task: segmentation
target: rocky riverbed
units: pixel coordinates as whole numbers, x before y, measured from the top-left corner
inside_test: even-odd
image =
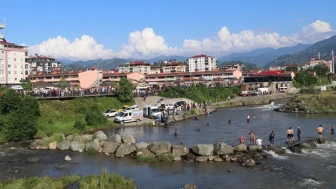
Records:
[[[98,131],[92,135],[62,136],[62,141],[59,142],[55,141],[50,142],[47,147],[42,145],[44,139],[37,140],[29,146],[30,149],[51,150],[69,150],[77,152],[98,153],[103,153],[107,156],[113,155],[118,158],[129,156],[134,158],[139,161],[179,161],[183,160],[187,161],[204,162],[212,161],[217,162],[237,162],[244,167],[252,167],[261,163],[261,159],[268,159],[273,157],[268,151],[273,151],[277,154],[282,154],[286,153],[286,148],[273,147],[267,146],[249,145],[241,144],[234,146],[229,145],[223,142],[219,142],[214,144],[196,144],[189,148],[182,144],[174,145],[167,141],[158,141],[150,143],[140,142],[136,142],[135,138],[130,135],[120,136],[119,134],[115,134],[108,138],[106,134],[102,131]],[[311,149],[316,148],[316,143],[324,143],[324,140],[309,140],[292,144],[287,149],[296,153],[302,153],[302,149]],[[34,158],[30,158],[27,162],[35,163],[39,161],[38,157]],[[71,157],[66,156],[64,161],[71,161]]]

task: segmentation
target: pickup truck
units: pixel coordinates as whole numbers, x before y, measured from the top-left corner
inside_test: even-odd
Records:
[[[132,111],[128,110],[126,111],[127,110],[120,112],[116,118],[115,117],[115,122],[121,123],[122,124],[130,122],[135,122],[142,121],[143,119],[143,111],[139,110],[136,110]]]

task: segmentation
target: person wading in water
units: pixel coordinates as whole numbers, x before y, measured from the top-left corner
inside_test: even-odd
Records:
[[[249,123],[250,119],[250,115],[248,115],[247,118],[247,123]]]
[[[324,130],[322,126],[323,125],[319,125],[317,129],[319,137],[319,139],[320,139],[324,138],[322,136],[322,132],[323,134]]]
[[[274,139],[275,135],[273,130],[269,136],[270,146],[273,147],[274,145]]]
[[[301,130],[299,126],[297,129],[297,133],[298,141],[300,141]]]
[[[331,134],[334,134],[334,129],[332,125],[330,125],[330,128]]]
[[[249,134],[250,136],[250,145],[255,145],[255,131],[254,133],[252,129]]]

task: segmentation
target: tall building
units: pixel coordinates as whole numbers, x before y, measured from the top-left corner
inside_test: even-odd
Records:
[[[143,74],[147,74],[150,73],[150,68],[151,70],[150,64],[142,61],[136,61],[134,62],[126,63],[119,66],[118,67],[117,69],[119,73],[124,73],[139,72]]]
[[[54,58],[44,56],[40,56],[36,54],[35,56],[31,56],[26,59],[26,66],[27,74],[39,74],[43,73],[44,74],[48,74],[57,72],[61,72],[61,69],[62,63]]]
[[[28,47],[20,45],[16,45],[15,43],[11,43],[6,40],[3,34],[0,33],[0,84],[5,85],[17,85],[21,84],[19,80],[27,78],[26,77],[25,70],[25,60],[28,55]],[[0,30],[5,28],[5,24],[1,23],[0,24]]]
[[[189,72],[202,71],[212,71],[217,69],[217,62],[216,58],[207,55],[201,54],[199,55],[193,56],[188,59],[189,71]]]

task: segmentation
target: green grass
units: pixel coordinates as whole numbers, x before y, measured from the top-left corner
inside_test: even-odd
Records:
[[[173,155],[170,153],[167,153],[163,154],[158,154],[157,157],[159,161],[173,161],[174,159]]]
[[[77,175],[71,175],[58,178],[42,177],[44,178],[34,177],[26,178],[14,180],[10,180],[4,181],[0,183],[0,188],[9,189],[31,188],[38,189],[61,189],[66,187],[71,184],[77,183],[80,189],[102,188],[107,189],[135,189],[136,187],[133,181],[124,178],[116,174],[111,174],[105,171],[99,175],[90,175],[85,177],[81,177]]]
[[[50,143],[54,141],[59,142],[61,142],[63,139],[61,134],[54,134],[44,140],[42,143],[44,146],[48,146],[49,144]]]
[[[150,162],[157,161],[157,158],[156,160],[155,155],[137,155],[136,158],[137,160],[145,162]]]
[[[102,113],[107,109],[117,109],[121,107],[122,103],[113,97],[97,97],[95,98],[78,98],[71,100],[66,100],[62,101],[56,100],[44,100],[40,101],[41,116],[39,117],[38,124],[38,129],[39,131],[37,135],[39,137],[46,135],[50,136],[51,135],[57,133],[62,133],[68,135],[74,133],[78,133],[82,132],[74,128],[75,120],[84,120],[86,112],[88,112],[91,106],[96,105],[98,106],[101,113]],[[93,127],[93,129],[97,129],[113,125],[113,121],[109,121],[105,124],[101,125],[90,126],[86,126],[86,131]]]

